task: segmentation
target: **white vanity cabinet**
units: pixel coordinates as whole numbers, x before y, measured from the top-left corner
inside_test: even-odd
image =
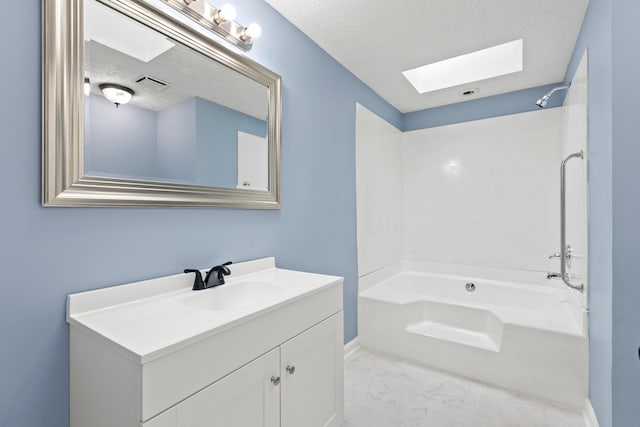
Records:
[[[343,386],[342,313],[338,313],[288,341],[284,344],[244,366],[158,416],[143,424],[143,427],[299,427],[339,427],[343,417]]]
[[[339,313],[281,345],[281,362],[280,369],[282,377],[281,388],[281,427],[340,427],[343,416],[343,363],[344,359],[343,342],[343,315]]]
[[[342,278],[276,269],[272,258],[253,262],[245,277],[239,275],[220,288],[195,292],[190,290],[191,282],[177,276],[70,296],[68,302],[68,318],[70,325],[70,353],[71,427],[339,427],[343,417],[343,335]],[[244,271],[241,264],[236,270]]]
[[[279,369],[279,349],[275,349],[244,366],[177,405],[173,408],[148,422],[142,427],[155,426],[154,422],[159,422],[161,427],[208,427],[215,426],[258,427],[280,427],[280,391],[278,386],[273,383],[271,379]]]

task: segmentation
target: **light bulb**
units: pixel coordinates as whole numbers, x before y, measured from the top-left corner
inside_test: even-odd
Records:
[[[252,23],[247,27],[246,27],[244,31],[244,35],[249,39],[257,39],[261,36],[262,32],[262,30],[260,26],[256,23]]]
[[[222,6],[216,13],[214,16],[214,22],[217,24],[221,24],[222,22],[233,21],[236,17],[236,9],[232,5],[227,3]]]
[[[103,93],[106,99],[114,103],[118,107],[119,105],[128,103],[132,98],[135,92],[129,88],[120,85],[114,84],[101,84],[99,87]]]
[[[91,91],[90,79],[88,78],[84,78],[84,94],[85,96],[89,96]]]

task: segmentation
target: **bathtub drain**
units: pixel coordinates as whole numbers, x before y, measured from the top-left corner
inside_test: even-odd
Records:
[[[476,287],[477,286],[473,283],[470,282],[465,285],[467,291],[470,292],[474,292]]]

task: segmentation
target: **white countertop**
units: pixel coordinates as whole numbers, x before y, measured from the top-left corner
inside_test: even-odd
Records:
[[[123,352],[139,363],[143,363],[215,335],[232,327],[332,286],[341,285],[342,277],[306,273],[276,268],[274,257],[231,265],[232,274],[225,277],[227,284],[200,291],[191,291],[195,274],[182,274],[130,284],[70,295],[67,301],[67,320],[71,325],[110,342],[116,350]]]

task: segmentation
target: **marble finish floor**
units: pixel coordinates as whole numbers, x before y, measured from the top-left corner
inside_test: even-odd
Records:
[[[345,421],[342,427],[585,427],[580,413],[540,401],[522,397],[504,390],[389,358],[360,349],[345,359]]]

